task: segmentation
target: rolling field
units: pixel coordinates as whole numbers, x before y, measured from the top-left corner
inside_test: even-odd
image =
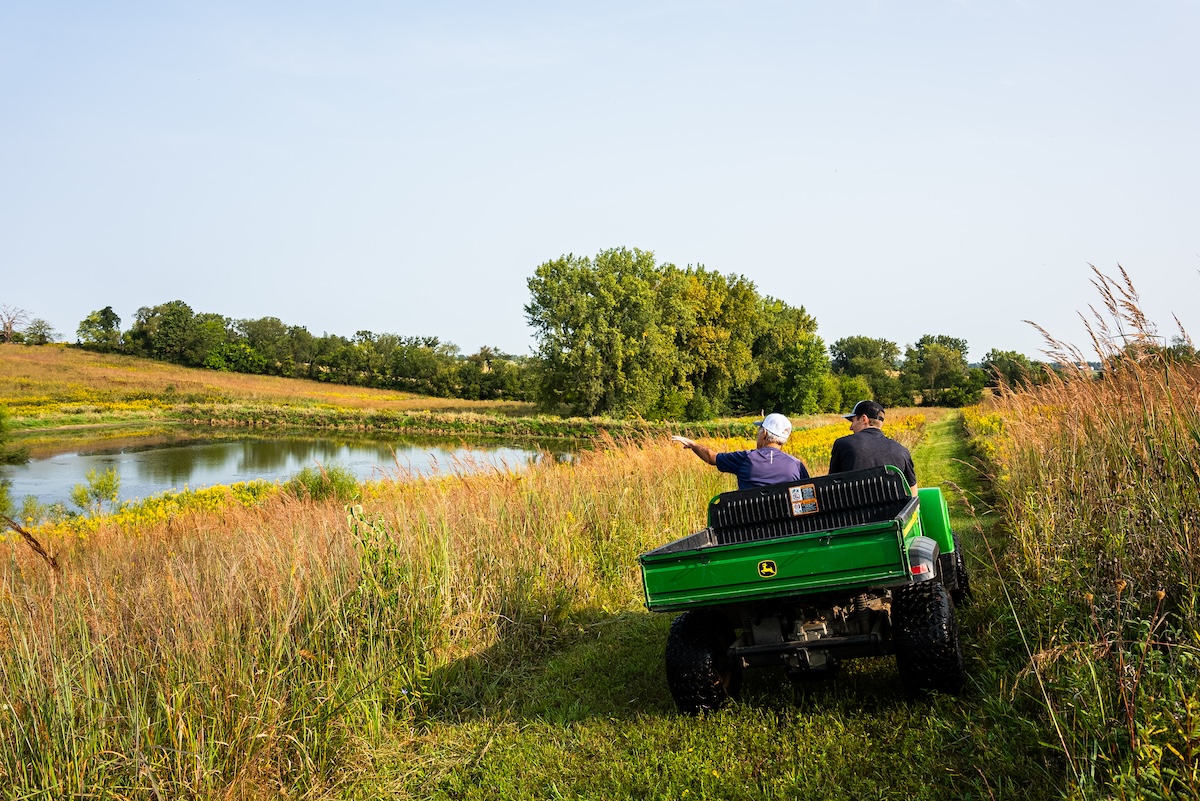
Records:
[[[529,404],[433,398],[395,391],[340,385],[308,380],[240,374],[181,367],[158,361],[116,354],[101,354],[59,346],[28,347],[16,345],[0,345],[0,399],[17,419],[28,415],[85,414],[89,406],[98,411],[150,412],[184,402],[238,402],[302,406],[328,406],[399,411],[424,410],[454,412],[472,411],[499,414],[524,414],[533,411]]]
[[[9,539],[0,588],[6,601],[0,621],[0,776],[29,797],[64,797],[103,790],[113,797],[682,798],[884,797],[889,798],[1002,797],[1033,780],[1050,798],[1063,781],[1060,762],[1004,683],[1021,664],[995,654],[994,599],[985,571],[978,581],[981,603],[962,614],[972,685],[966,697],[907,702],[889,659],[850,664],[838,680],[795,691],[780,674],[750,674],[741,702],[718,714],[696,719],[675,713],[661,669],[668,618],[642,611],[636,555],[703,524],[705,499],[729,485],[715,471],[662,440],[610,442],[573,466],[545,465],[518,476],[500,473],[408,483],[364,484],[350,512],[338,501],[313,502],[278,493],[256,505],[198,509],[130,528],[101,522],[82,537],[58,536],[47,542],[62,568],[56,575],[18,540]],[[956,417],[929,425],[918,466],[929,482],[971,477],[951,456],[966,452]]]
[[[908,701],[889,658],[851,661],[836,680],[795,687],[772,670],[748,673],[739,702],[697,719],[674,711],[661,664],[669,619],[643,610],[636,555],[702,526],[706,499],[733,485],[665,437],[602,438],[573,465],[544,463],[518,475],[502,472],[340,487],[341,497],[275,492],[241,503],[202,503],[139,519],[98,518],[83,529],[37,531],[58,571],[12,534],[0,544],[0,781],[13,798],[399,798],[403,799],[682,798],[1200,798],[1200,617],[1199,610],[1200,366],[1152,360],[1114,362],[1104,376],[1070,378],[954,414],[932,414],[910,429],[920,483],[946,489],[972,577],[975,602],[959,610],[969,683],[963,695]],[[793,435],[813,463],[841,423]],[[711,440],[723,447],[746,447],[747,440]]]

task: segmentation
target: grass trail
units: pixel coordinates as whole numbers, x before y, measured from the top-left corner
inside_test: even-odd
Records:
[[[539,659],[531,654],[531,667],[482,708],[445,709],[414,730],[399,733],[381,755],[381,782],[365,794],[386,792],[402,798],[481,799],[597,798],[716,799],[854,798],[858,799],[1055,798],[1063,787],[1055,760],[1038,741],[1039,732],[1008,704],[1003,677],[993,672],[995,640],[987,635],[994,599],[959,504],[955,503],[954,527],[962,532],[977,588],[978,602],[961,616],[972,686],[965,697],[910,704],[903,695],[891,659],[850,660],[835,681],[814,683],[798,693],[781,672],[748,671],[741,701],[716,714],[694,719],[676,713],[663,676],[662,653],[671,617],[632,610],[581,625],[573,645]],[[951,481],[971,493],[976,489],[974,472],[962,461],[966,452],[958,414],[930,424],[925,442],[914,455],[923,486]]]

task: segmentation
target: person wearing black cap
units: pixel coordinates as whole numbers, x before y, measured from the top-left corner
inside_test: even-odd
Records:
[[[789,419],[782,414],[772,413],[754,424],[758,429],[755,450],[720,453],[689,438],[677,435],[670,438],[693,452],[706,463],[716,466],[721,472],[731,473],[737,477],[739,490],[809,478],[809,473],[803,461],[781,450],[793,430]]]
[[[837,439],[832,446],[829,469],[829,474],[892,464],[902,470],[914,495],[918,487],[911,453],[906,447],[885,435],[882,430],[884,410],[881,405],[871,400],[858,401],[850,414],[844,416],[851,424],[851,434]]]

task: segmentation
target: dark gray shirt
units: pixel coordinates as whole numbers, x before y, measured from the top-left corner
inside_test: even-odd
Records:
[[[911,487],[917,484],[914,465],[910,452],[907,448],[883,434],[881,429],[867,427],[857,433],[837,439],[832,447],[829,469],[829,474],[879,466],[892,465],[902,470]]]

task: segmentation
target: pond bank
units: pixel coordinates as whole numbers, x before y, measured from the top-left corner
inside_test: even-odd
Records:
[[[566,418],[543,414],[511,415],[476,412],[400,411],[327,406],[294,406],[283,404],[239,403],[186,403],[135,410],[111,410],[102,405],[72,408],[58,413],[11,418],[13,439],[37,456],[99,440],[110,446],[121,439],[180,436],[182,432],[208,431],[207,438],[216,432],[277,431],[319,433],[335,432],[435,437],[489,437],[510,440],[588,440],[606,436],[617,439],[684,434],[695,437],[750,438],[752,418],[727,418],[689,423],[607,418]],[[827,415],[796,419],[797,429],[827,424],[833,417]]]

